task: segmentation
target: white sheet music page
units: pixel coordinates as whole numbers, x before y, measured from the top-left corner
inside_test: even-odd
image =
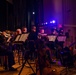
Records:
[[[18,35],[15,40],[15,41],[19,41],[20,35]]]
[[[20,41],[25,42],[28,36],[28,32],[27,34],[22,34],[19,40]]]
[[[64,41],[65,43],[66,39],[66,36],[58,36],[57,39],[59,41]]]
[[[48,35],[49,41],[53,41],[54,42],[55,41],[57,36],[51,35],[49,37]]]

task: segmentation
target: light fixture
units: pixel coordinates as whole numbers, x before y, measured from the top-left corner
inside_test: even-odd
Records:
[[[53,20],[52,23],[55,23],[55,20]]]
[[[35,13],[36,12],[32,12],[33,16]]]

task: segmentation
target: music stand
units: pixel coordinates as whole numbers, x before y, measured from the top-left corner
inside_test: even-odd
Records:
[[[65,42],[66,40],[66,36],[58,36],[57,39],[59,42]]]
[[[28,60],[29,56],[29,52],[27,51],[25,54],[25,62],[22,64],[22,68],[20,70],[18,75],[20,75],[26,63],[27,62],[34,73],[30,75],[36,75],[35,72],[30,64]]]
[[[28,60],[29,54],[28,50],[25,54],[25,62],[22,64],[22,68],[20,70],[18,75],[20,75],[26,63],[27,62],[34,73],[35,75],[35,72],[30,64]],[[21,42],[25,42],[29,34],[22,34],[19,39],[18,41]]]
[[[24,47],[23,42],[24,44],[28,36],[28,32],[27,34],[21,34],[17,35],[16,39],[14,40],[14,44],[18,46],[19,47],[18,50],[18,61],[20,65],[20,55],[19,54],[20,50],[24,49]],[[21,51],[24,53],[23,51],[25,50]],[[22,60],[23,60],[23,59],[22,58]],[[22,62],[23,64],[23,61]]]
[[[20,41],[25,42],[28,36],[28,34],[21,34],[21,35],[18,41]]]
[[[17,36],[13,43],[16,44],[21,44],[25,42],[28,36],[28,34],[19,34],[21,35],[17,35]]]
[[[49,37],[48,35],[49,41],[54,42],[55,42],[57,36],[53,35],[50,35]]]
[[[17,35],[17,36],[14,42],[17,42],[19,39],[21,35]]]

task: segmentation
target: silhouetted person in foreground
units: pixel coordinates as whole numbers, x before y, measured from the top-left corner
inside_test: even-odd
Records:
[[[30,33],[29,32],[28,39],[29,43],[29,47],[31,58],[32,61],[35,57],[35,52],[36,44],[37,36],[36,27],[34,26],[33,25]],[[33,57],[33,55],[34,55],[34,56]]]
[[[10,50],[10,46],[8,45],[6,41],[6,37],[3,35],[7,32],[2,32],[2,34],[0,36],[0,56],[8,56],[8,66],[7,66],[9,69],[9,71],[16,71],[18,69],[14,69],[12,66],[15,64],[13,52],[14,51]],[[6,65],[5,68],[6,70]],[[5,63],[6,63],[6,62],[5,61]]]

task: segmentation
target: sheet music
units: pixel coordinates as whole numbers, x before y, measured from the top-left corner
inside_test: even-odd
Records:
[[[16,41],[18,41],[20,37],[20,35],[18,35],[15,40]]]
[[[57,39],[59,41],[64,41],[65,43],[66,39],[66,36],[58,36]]]
[[[54,42],[55,41],[57,36],[51,35],[49,37],[48,35],[49,41],[53,41]]]
[[[28,34],[22,34],[19,40],[20,41],[25,42],[26,38],[27,40]]]

